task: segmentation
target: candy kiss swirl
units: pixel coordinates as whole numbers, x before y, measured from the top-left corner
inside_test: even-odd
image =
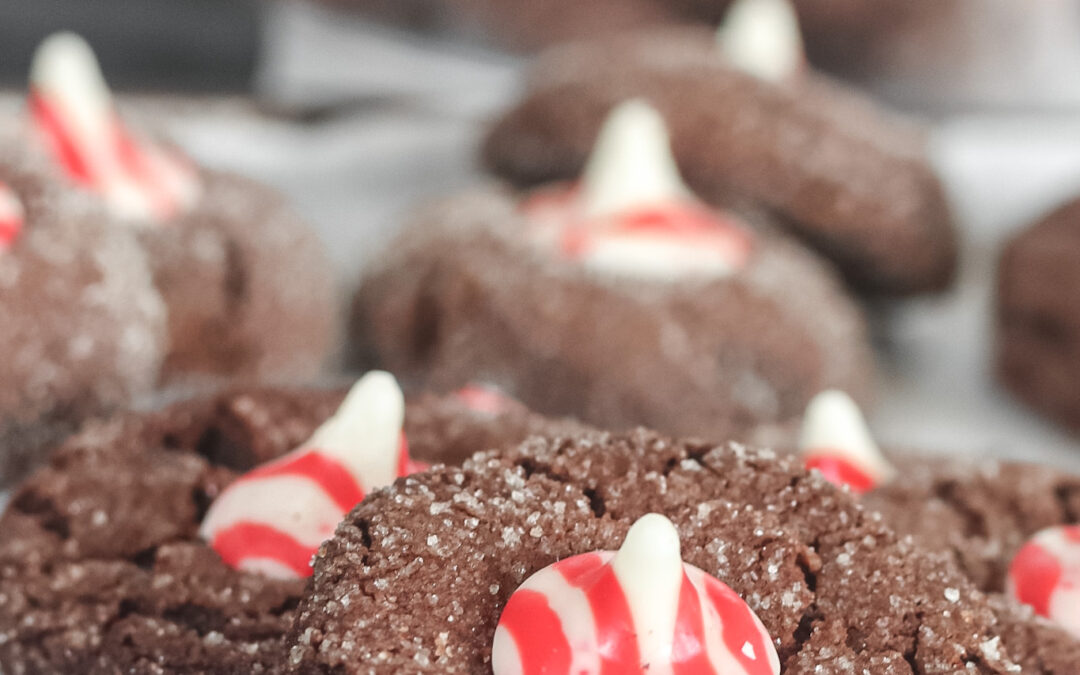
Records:
[[[778,675],[779,659],[767,631],[749,607],[729,587],[695,567],[681,562],[678,532],[665,516],[648,514],[635,522],[619,550],[589,553],[568,558],[543,569],[526,580],[510,598],[500,618],[493,642],[492,661],[494,675],[555,675],[646,672],[652,674]]]
[[[831,483],[849,488],[857,494],[862,494],[891,479],[896,471],[886,460],[875,442],[857,405],[846,393],[836,390],[826,390],[816,395],[811,401],[805,413],[799,447],[806,468],[817,470]]]
[[[1052,620],[1074,636],[1080,639],[1080,524],[1047,528],[1038,533],[1021,548],[1010,565],[1007,583],[1007,592],[1020,602],[1032,606],[1037,613]]]
[[[278,578],[299,578],[311,575],[310,561],[320,544],[331,537],[340,519],[373,489],[391,484],[395,478],[427,468],[409,458],[407,444],[402,429],[404,414],[404,397],[390,374],[373,370],[356,383],[337,412],[318,429],[309,440],[294,451],[254,469],[229,485],[211,505],[199,531],[230,567]]]
[[[17,194],[6,183],[0,182],[0,253],[10,247],[23,229],[25,218],[25,211]]]
[[[672,154],[664,121],[654,109],[640,100],[630,100],[616,107],[603,126],[579,186],[558,185],[539,190],[523,202],[522,209],[531,226],[529,235],[536,244],[598,272],[658,280],[672,280],[693,276],[710,278],[728,276],[745,265],[751,253],[751,237],[733,216],[714,211],[697,200],[681,180]]]
[[[177,152],[136,136],[123,124],[90,46],[76,34],[57,33],[44,40],[35,53],[31,69],[29,104],[32,128],[69,179],[75,184],[99,195],[113,214],[135,223],[163,222],[190,208],[202,193],[198,172]]]

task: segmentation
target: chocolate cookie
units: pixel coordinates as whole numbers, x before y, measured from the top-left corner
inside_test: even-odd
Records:
[[[808,398],[821,389],[835,385],[866,399],[873,369],[862,316],[827,268],[797,244],[776,233],[768,220],[751,211],[714,210],[696,199],[677,174],[662,117],[642,101],[628,101],[611,112],[580,183],[550,185],[523,196],[491,188],[468,193],[431,208],[407,228],[366,275],[354,302],[353,326],[358,360],[375,360],[422,387],[438,391],[457,387],[474,377],[492,383],[541,413],[573,416],[609,430],[644,424],[673,434],[732,439],[762,424],[783,424],[800,414]]]
[[[284,672],[282,642],[304,588],[303,579],[275,579],[231,569],[197,534],[206,511],[243,470],[289,451],[308,438],[341,402],[342,391],[267,390],[234,392],[178,404],[157,413],[125,416],[91,425],[56,452],[49,465],[32,476],[15,493],[0,523],[0,670],[11,674],[47,672]],[[406,428],[413,456],[430,461],[452,460],[471,451],[520,440],[524,434],[544,428],[541,419],[515,406],[497,414],[488,409],[475,411],[458,397],[426,398],[408,405]],[[480,438],[485,445],[464,448],[467,437]],[[557,423],[556,428],[569,429],[571,423]],[[444,454],[443,438],[452,441]]]
[[[671,130],[675,154],[689,185],[706,200],[720,205],[746,199],[765,206],[781,223],[835,262],[856,287],[869,292],[904,294],[942,289],[951,279],[957,256],[956,235],[940,182],[928,164],[924,130],[881,109],[868,100],[810,71],[793,72],[781,80],[767,80],[735,68],[722,56],[711,31],[695,29],[666,29],[620,36],[556,49],[542,56],[531,77],[525,98],[498,121],[485,142],[483,154],[490,169],[522,186],[577,175],[604,118],[615,104],[632,97],[644,97],[662,112]]]
[[[56,185],[47,169],[4,131],[0,135],[0,352],[5,355],[0,361],[0,485],[15,478],[86,417],[127,403],[150,390],[157,380],[165,349],[165,308],[153,286],[145,255],[129,233],[111,228],[106,213],[92,200]]]
[[[162,376],[165,382],[231,377],[301,377],[318,371],[333,344],[335,301],[330,266],[315,233],[271,190],[238,177],[200,168],[167,143],[129,129],[120,118],[89,46],[73,34],[57,34],[45,40],[35,56],[28,102],[31,133],[24,137],[25,144],[53,167],[48,174],[53,189],[76,191],[98,199],[110,216],[109,225],[137,236],[147,254],[155,284],[167,307],[169,348]]]
[[[1080,385],[1080,317],[1073,299],[1080,290],[1080,276],[1074,269],[1080,257],[1080,199],[1062,206],[1036,224],[1019,234],[1007,244],[1001,256],[998,269],[996,305],[996,369],[999,380],[1025,403],[1076,432],[1080,432],[1080,402],[1076,395]]]
[[[397,239],[365,278],[355,300],[352,324],[357,362],[387,367],[416,385],[445,391],[476,377],[494,383],[535,410],[550,414],[575,416],[604,428],[624,428],[645,423],[673,433],[721,438],[739,435],[762,423],[783,423],[800,414],[807,400],[820,389],[837,385],[866,400],[873,370],[863,319],[830,272],[796,244],[774,235],[756,235],[747,265],[729,276],[675,281],[609,274],[535,246],[525,233],[530,224],[511,194],[488,189],[460,196],[427,210]]]
[[[1028,655],[1051,643],[1026,631],[1036,621],[1012,615],[1012,604],[999,609],[944,556],[924,551],[894,533],[850,497],[770,452],[670,440],[642,431],[553,441],[536,438],[508,451],[479,454],[460,468],[444,468],[411,477],[369,498],[349,515],[316,558],[313,584],[299,606],[289,638],[289,661],[297,672],[479,672],[489,670],[495,625],[508,598],[529,575],[567,556],[618,548],[631,523],[650,511],[668,516],[677,526],[684,559],[732,587],[759,617],[775,644],[784,673],[851,672],[896,673],[965,672],[1056,672]],[[1076,642],[1048,628],[1049,635],[1073,651],[1071,668],[1080,665]]]
[[[864,505],[881,513],[885,523],[901,534],[911,536],[923,548],[948,554],[980,589],[993,594],[999,612],[1028,621],[1027,627],[1009,629],[1013,635],[1035,637],[1040,646],[1028,645],[1029,652],[1048,672],[1071,673],[1080,655],[1080,642],[1060,637],[1061,629],[1043,618],[1032,616],[1037,611],[1045,616],[1055,616],[1061,627],[1075,621],[1076,607],[1052,608],[1047,601],[1056,591],[1057,580],[1042,551],[1024,561],[1021,552],[1032,547],[1032,538],[1039,534],[1043,539],[1058,526],[1080,524],[1080,478],[1047,466],[1008,462],[908,458],[899,462],[898,477],[864,496]],[[1010,598],[1014,597],[1032,606],[1022,606]]]
[[[982,460],[978,462],[929,458],[922,460],[909,460],[900,464],[897,478],[864,496],[865,505],[882,513],[889,525],[900,533],[913,535],[927,548],[950,553],[977,586],[988,591],[1004,591],[1009,564],[1023,544],[1039,531],[1054,525],[1080,523],[1080,477],[1067,474],[1053,467],[1031,464]]]

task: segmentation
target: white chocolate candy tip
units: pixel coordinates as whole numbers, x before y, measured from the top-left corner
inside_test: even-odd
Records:
[[[852,464],[879,483],[890,479],[895,471],[885,459],[871,434],[861,410],[849,395],[839,390],[832,389],[820,392],[811,400],[805,412],[799,444],[800,450],[805,458],[827,455],[838,457]]]
[[[348,465],[356,475],[364,476],[367,487],[389,485],[397,476],[399,439],[404,419],[405,405],[404,396],[394,376],[384,371],[370,371],[355,383],[336,412],[316,430],[305,446],[316,448]]]
[[[628,563],[632,561],[665,561],[676,560],[681,562],[681,549],[678,532],[669,519],[660,514],[650,513],[638,519],[630,528],[613,562],[616,566],[622,561]]]
[[[790,78],[799,71],[804,60],[802,41],[797,15],[789,0],[737,0],[729,9],[717,33],[717,40],[721,51],[728,60],[738,68],[764,80],[778,82]]]
[[[131,133],[120,120],[110,92],[94,54],[87,42],[73,32],[52,34],[42,42],[35,53],[30,72],[30,105],[34,127],[47,147],[51,148],[57,163],[76,183],[99,194],[114,215],[138,225],[164,220],[194,205],[202,191],[199,174],[171,149],[162,148]]]
[[[779,659],[768,631],[745,602],[729,586],[681,560],[679,536],[673,524],[662,515],[648,514],[635,521],[617,552],[599,551],[565,558],[531,575],[511,596],[501,614],[492,645],[492,669],[495,675],[518,675],[523,672],[592,675],[604,672],[709,672],[730,675],[779,675]]]
[[[309,440],[290,453],[253,469],[226,487],[212,503],[200,527],[200,533],[225,562],[235,568],[275,576],[305,577],[310,573],[310,560],[320,544],[331,536],[340,519],[371,490],[391,484],[398,476],[414,471],[416,465],[408,459],[402,429],[404,418],[404,397],[392,375],[377,370],[364,376],[355,384],[335,414],[320,426]]]
[[[1041,530],[1019,550],[1010,564],[1006,587],[1006,592],[1019,602],[1031,606],[1036,613],[1053,621],[1075,637],[1080,638],[1080,525],[1058,525]]]
[[[31,66],[29,80],[34,86],[66,92],[97,112],[110,109],[111,96],[94,52],[85,39],[74,33],[65,31],[52,34],[43,40],[35,51]]]
[[[602,217],[644,206],[651,206],[690,199],[691,193],[682,180],[670,147],[670,140],[666,125],[660,113],[642,99],[631,99],[620,104],[612,110],[601,129],[583,175],[583,192],[584,212],[587,217]]]
[[[644,663],[661,662],[670,648],[671,637],[675,632],[678,609],[679,592],[684,576],[678,533],[671,521],[661,515],[652,513],[641,517],[630,528],[623,543],[611,562],[612,568],[622,587],[635,624],[640,629],[639,638],[641,656]]]

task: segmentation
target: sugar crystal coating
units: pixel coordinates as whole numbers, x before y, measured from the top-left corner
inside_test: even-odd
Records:
[[[926,552],[895,534],[847,495],[799,468],[797,460],[737,445],[714,447],[702,443],[672,441],[646,432],[551,441],[533,439],[510,451],[479,454],[459,469],[447,468],[407,478],[372,496],[350,514],[319,553],[310,595],[301,603],[289,640],[289,658],[300,673],[336,668],[345,673],[365,671],[475,672],[490,669],[491,645],[500,611],[513,591],[534,571],[578,553],[617,548],[632,522],[649,511],[667,515],[678,528],[684,560],[727,582],[760,618],[775,641],[784,673],[846,672],[899,673],[966,672],[1019,673],[1010,651],[1032,626],[1032,620],[1017,616],[980,593],[945,556]],[[451,502],[452,513],[428,516],[431,502]],[[535,539],[526,536],[530,520],[550,535]],[[959,605],[945,596],[947,588],[960,592]],[[432,535],[439,537],[439,551],[425,544]],[[480,520],[475,528],[462,527],[465,517]],[[1049,672],[1033,662],[1028,672]],[[336,601],[348,595],[348,609]]]

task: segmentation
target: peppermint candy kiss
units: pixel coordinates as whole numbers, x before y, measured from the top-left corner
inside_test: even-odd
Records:
[[[1020,602],[1031,605],[1037,613],[1054,621],[1074,636],[1080,638],[1080,525],[1052,527],[1039,532],[1017,553],[1010,566],[1007,582],[1007,592]]]
[[[281,578],[310,576],[310,561],[320,544],[331,537],[338,522],[372,489],[391,484],[395,478],[426,468],[410,460],[402,428],[404,416],[404,398],[392,375],[374,370],[356,383],[335,415],[325,422],[301,448],[250,471],[228,486],[210,506],[199,532],[231,567]]]
[[[492,385],[471,383],[453,392],[457,399],[466,407],[473,412],[494,417],[506,412],[520,405],[517,401],[503,393],[500,389]]]
[[[603,272],[658,279],[672,279],[688,275],[726,276],[744,265],[750,254],[750,237],[740,225],[699,203],[682,181],[671,150],[668,133],[661,115],[644,101],[633,99],[615,107],[602,127],[579,188],[542,190],[524,204],[525,213],[534,224],[534,239],[593,269]]]
[[[141,138],[135,138],[121,121],[91,48],[83,39],[73,33],[57,33],[46,39],[35,53],[30,75],[30,105],[33,126],[60,166],[72,181],[100,195],[114,215],[137,222],[159,221],[171,218],[194,204],[201,191],[198,175],[187,161],[173,152]]]
[[[4,183],[0,181],[0,253],[10,247],[23,228],[25,219],[25,214],[22,204],[14,190]]]
[[[729,9],[717,32],[717,43],[724,56],[736,67],[763,80],[781,82],[794,76],[804,67],[805,59],[798,19],[794,8],[788,0],[737,0]]]
[[[827,480],[837,485],[846,485],[855,493],[862,494],[891,479],[895,471],[882,455],[871,435],[857,404],[845,393],[837,390],[825,390],[812,399],[805,413],[800,441],[800,449],[806,468],[818,470]]]
[[[656,674],[776,675],[780,672],[779,659],[767,631],[753,612],[729,587],[695,567],[681,562],[679,536],[671,522],[662,515],[650,514],[639,519],[629,531],[620,550],[584,554],[562,560],[532,575],[510,598],[499,620],[494,639],[492,657],[493,675],[577,675],[642,672]]]

